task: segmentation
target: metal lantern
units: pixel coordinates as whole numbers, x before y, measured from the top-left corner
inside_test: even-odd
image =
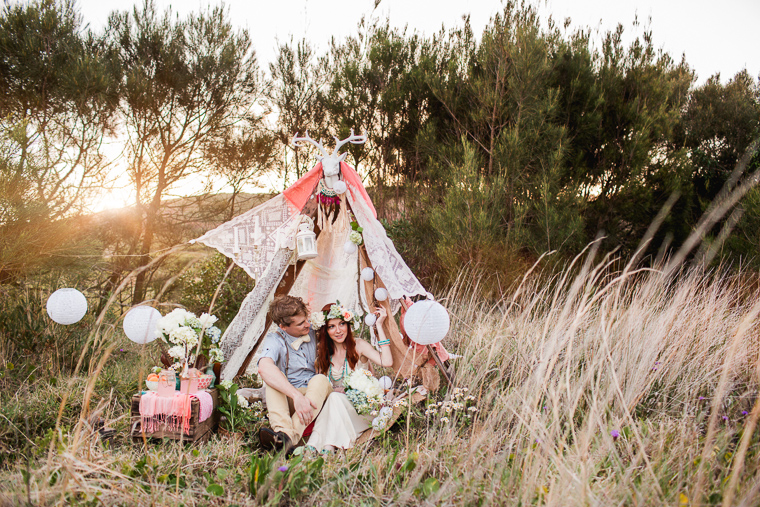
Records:
[[[345,193],[347,189],[347,186],[345,182],[341,180],[339,180],[333,185],[332,189],[339,195]]]
[[[299,227],[299,231],[296,236],[297,250],[298,255],[297,256],[298,260],[305,260],[317,257],[316,235],[307,222],[302,222]]]
[[[64,288],[56,291],[49,297],[46,305],[47,311],[51,319],[56,322],[63,325],[69,325],[80,321],[87,312],[88,306],[85,296],[79,291],[73,288]]]
[[[380,287],[382,288],[377,288],[374,293],[375,299],[378,301],[384,301],[389,298],[388,297],[388,291],[384,288]]]
[[[131,309],[124,318],[123,325],[125,333],[130,340],[139,344],[147,344],[158,338],[157,325],[162,316],[158,310],[149,306],[138,306]]]
[[[362,280],[367,281],[371,281],[373,280],[375,275],[375,271],[370,267],[366,267],[361,270],[361,276]]]
[[[448,313],[444,307],[435,301],[428,300],[424,300],[413,304],[406,313],[404,319],[404,328],[410,339],[416,343],[423,345],[438,343],[445,337],[449,330],[450,326],[450,319]]]

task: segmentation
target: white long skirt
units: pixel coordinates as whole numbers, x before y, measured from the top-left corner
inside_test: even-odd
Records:
[[[362,433],[370,427],[372,416],[368,415],[359,415],[344,393],[334,392],[329,395],[315,422],[312,433],[307,444],[320,451],[329,446],[344,449],[350,448]]]

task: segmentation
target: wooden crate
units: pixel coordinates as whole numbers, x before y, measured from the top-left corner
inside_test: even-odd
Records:
[[[174,440],[182,440],[188,442],[204,442],[208,440],[213,432],[217,429],[219,423],[220,415],[217,409],[219,405],[219,395],[217,387],[207,391],[211,396],[214,403],[214,410],[211,416],[204,421],[199,423],[200,403],[196,397],[191,400],[191,414],[189,426],[190,426],[189,434],[183,433],[181,429],[175,430],[171,430],[162,426],[159,430],[150,433],[146,432],[144,436],[149,439],[161,439],[166,438]],[[131,436],[133,441],[138,442],[143,442],[143,434],[139,409],[141,394],[139,393],[133,396],[131,406]]]

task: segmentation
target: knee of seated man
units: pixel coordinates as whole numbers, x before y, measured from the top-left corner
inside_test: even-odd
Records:
[[[323,374],[317,374],[310,379],[308,383],[309,387],[316,388],[327,391],[331,391],[331,384],[328,378]]]

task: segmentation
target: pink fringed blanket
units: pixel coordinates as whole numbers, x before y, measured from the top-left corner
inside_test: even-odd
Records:
[[[181,425],[183,433],[189,434],[192,405],[192,397],[198,398],[200,407],[199,414],[199,422],[203,422],[212,415],[214,407],[211,395],[204,390],[191,395],[183,394],[178,392],[172,397],[163,397],[154,392],[149,392],[141,396],[139,408],[143,430],[151,433],[159,430],[162,426],[171,431],[177,431]]]

